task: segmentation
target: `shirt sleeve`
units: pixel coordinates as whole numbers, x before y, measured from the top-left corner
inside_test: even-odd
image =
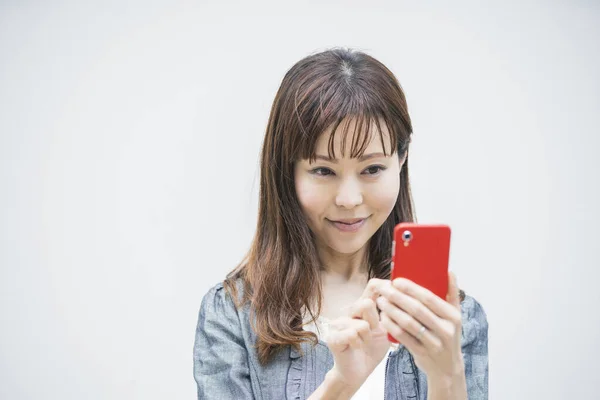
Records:
[[[488,327],[487,316],[481,305],[473,297],[467,296],[462,304],[462,316],[463,326],[462,331],[461,344],[465,366],[468,400],[488,400]]]
[[[250,368],[248,354],[242,334],[241,326],[237,311],[231,299],[221,284],[212,288],[203,298],[198,317],[193,354],[194,362],[194,377],[197,384],[198,399],[218,399],[223,400],[232,399],[254,399],[250,377]]]

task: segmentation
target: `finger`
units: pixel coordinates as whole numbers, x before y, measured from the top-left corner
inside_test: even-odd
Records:
[[[342,352],[346,350],[351,346],[350,342],[349,337],[346,331],[331,331],[326,337],[326,343],[330,350],[335,353]]]
[[[428,308],[419,301],[395,288],[393,285],[382,289],[381,291],[381,295],[390,302],[411,316],[430,330],[437,332],[442,328],[443,321]]]
[[[360,319],[356,319],[348,317],[341,317],[336,319],[330,323],[330,332],[337,333],[335,334],[342,332],[342,336],[348,334],[352,331],[356,331],[360,339],[364,341],[369,341],[371,334],[370,326],[367,321]]]
[[[355,302],[351,310],[350,316],[353,318],[358,318],[364,320],[368,323],[371,330],[377,330],[379,327],[379,319],[376,305],[374,300],[370,298],[363,298]]]
[[[336,331],[342,331],[349,328],[351,326],[353,319],[349,317],[343,316],[342,316],[331,321],[329,325],[330,328]]]
[[[361,346],[362,341],[359,334],[358,333],[355,329],[347,329],[341,332],[341,334],[342,340],[348,344],[350,348],[360,348]]]
[[[364,314],[364,318],[369,324],[370,328],[373,333],[382,333],[382,329],[379,317],[379,312],[376,305],[374,301],[370,300],[372,301],[372,306],[366,309]]]
[[[426,350],[423,345],[417,339],[393,322],[386,312],[381,312],[381,321],[382,325],[386,331],[400,343],[401,343],[413,354],[421,355],[426,354]]]
[[[460,301],[459,290],[456,276],[453,272],[449,272],[449,284],[448,289],[447,302],[451,304],[456,308],[460,310]]]
[[[376,301],[382,312],[390,319],[406,332],[413,336],[417,340],[421,342],[424,346],[434,352],[437,352],[443,349],[443,342],[433,332],[426,328],[424,332],[420,333],[421,329],[423,325],[417,321],[412,317],[391,303],[385,298],[385,297],[381,297]]]
[[[338,330],[330,331],[326,342],[332,351],[344,351],[349,348],[362,348],[370,339],[370,330],[366,321],[360,320],[354,320],[350,325],[350,326],[342,330]]]
[[[387,279],[372,278],[368,281],[367,285],[360,298],[369,298],[375,300],[379,295],[381,288],[391,285],[391,281]]]
[[[333,351],[345,351],[348,347],[357,345],[356,340],[360,340],[356,331],[350,328],[350,324],[351,318],[341,317],[331,322],[329,330],[326,335],[325,341],[328,347]]]
[[[371,329],[369,324],[367,321],[360,319],[353,319],[351,325],[350,329],[356,331],[359,337],[361,342],[366,343],[370,341],[371,337]]]
[[[419,301],[439,317],[450,321],[456,324],[460,319],[460,312],[452,305],[439,297],[427,289],[405,278],[396,278],[392,283],[397,289]]]
[[[428,348],[435,350],[443,343],[448,343],[454,335],[460,320],[460,311],[454,310],[454,317],[448,320],[439,317],[423,304],[417,300],[401,292],[392,286],[391,290],[384,292],[382,296],[378,299],[377,304],[380,309],[387,311],[388,316],[394,316],[396,321],[417,338],[422,324],[427,330],[422,336],[428,340]],[[388,301],[391,304],[385,308],[379,304],[383,304]],[[402,325],[403,322],[408,325]],[[390,298],[394,300],[390,302]]]

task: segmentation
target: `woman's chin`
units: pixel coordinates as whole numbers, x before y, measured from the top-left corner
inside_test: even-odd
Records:
[[[362,249],[363,249],[367,242],[363,240],[362,241],[357,240],[350,242],[342,242],[338,241],[330,242],[329,247],[341,254],[347,255],[351,255],[356,253]]]

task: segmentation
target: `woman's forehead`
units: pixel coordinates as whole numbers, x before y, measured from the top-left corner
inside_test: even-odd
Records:
[[[334,132],[332,127],[330,127],[320,134],[315,144],[315,151],[316,155],[326,156],[338,158],[347,158],[358,157],[365,153],[373,153],[380,152],[390,156],[391,150],[391,137],[386,123],[382,120],[379,121],[379,127],[373,120],[369,126],[363,123],[361,127],[360,124],[355,118],[341,123]],[[360,148],[358,152],[354,150]]]

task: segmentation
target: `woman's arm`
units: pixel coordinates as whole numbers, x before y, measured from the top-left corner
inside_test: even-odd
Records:
[[[250,371],[248,355],[242,335],[240,323],[236,309],[223,287],[219,284],[211,289],[203,298],[199,313],[194,346],[194,377],[197,384],[198,399],[208,399],[213,398],[238,400],[239,399],[254,399],[250,378]]]
[[[337,376],[336,372],[332,369],[327,373],[324,381],[311,395],[307,400],[350,400],[357,390],[357,388],[351,388]]]
[[[433,379],[428,379],[427,383],[428,389],[428,400],[446,399],[488,400],[488,325],[486,315],[481,305],[472,297],[467,296],[461,304],[462,326],[461,346],[464,363],[456,369],[456,374],[445,378]]]
[[[379,321],[377,309],[374,299],[378,294],[379,288],[390,284],[388,280],[377,279],[373,278],[368,283],[360,299],[351,306],[348,315],[340,317],[332,321],[327,339],[327,344],[334,357],[334,366],[326,375],[325,380],[309,398],[313,400],[320,399],[350,399],[356,392],[386,355],[390,346],[387,334]]]
[[[466,380],[468,395],[469,400],[488,400],[488,323],[486,314],[482,306],[473,297],[467,296],[462,304],[462,316],[463,326],[462,331],[461,346],[464,359]]]
[[[456,373],[450,376],[428,379],[428,400],[459,400],[468,399],[464,369],[462,365],[457,368]]]
[[[407,347],[414,359],[415,365],[427,375],[428,399],[432,400],[438,398],[487,400],[487,319],[480,305],[470,295],[461,303],[455,275],[450,272],[448,294],[445,302],[430,291],[405,278],[398,278],[393,281],[391,286],[383,287],[382,296],[377,299],[378,306],[381,310],[381,321],[387,331]]]

